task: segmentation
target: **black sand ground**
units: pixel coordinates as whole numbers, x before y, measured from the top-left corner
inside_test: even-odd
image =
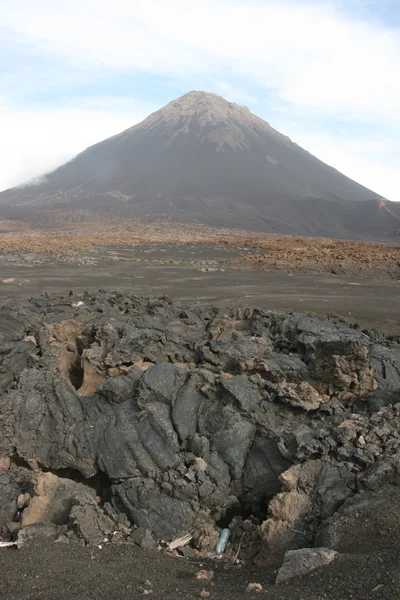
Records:
[[[167,557],[157,552],[147,554],[135,546],[105,546],[101,549],[84,547],[77,543],[59,544],[53,542],[42,546],[31,546],[24,550],[2,549],[1,557],[0,597],[5,600],[130,600],[147,597],[162,600],[190,600],[200,598],[203,590],[208,591],[210,600],[268,599],[273,600],[395,600],[400,597],[400,555],[398,547],[371,554],[342,554],[332,565],[318,569],[306,576],[292,580],[284,584],[274,585],[275,572],[265,569],[250,567],[237,568],[222,561],[192,562],[177,558]],[[202,568],[214,570],[214,579],[210,581],[195,580],[196,573]],[[262,592],[252,593],[246,591],[248,583],[260,583],[263,588]],[[144,590],[153,590],[149,595]]]
[[[36,266],[17,266],[6,264],[0,265],[0,300],[12,297],[27,297],[45,291],[54,292],[72,290],[77,293],[86,290],[106,289],[125,290],[143,296],[164,294],[181,301],[196,301],[221,305],[243,305],[258,306],[264,309],[279,309],[314,313],[321,316],[334,312],[346,318],[359,322],[362,327],[382,329],[387,334],[400,334],[400,307],[399,302],[400,282],[395,280],[384,280],[333,275],[322,275],[258,271],[239,269],[231,270],[225,261],[235,257],[231,250],[197,246],[160,247],[142,247],[121,250],[118,254],[123,260],[102,260],[97,265],[47,264]],[[172,260],[171,264],[154,264],[159,260]],[[201,271],[206,268],[227,270]],[[190,266],[189,261],[194,261],[195,266]]]

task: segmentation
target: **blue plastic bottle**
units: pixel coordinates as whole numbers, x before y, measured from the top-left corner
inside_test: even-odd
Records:
[[[230,535],[230,531],[228,528],[224,528],[221,532],[219,539],[216,546],[216,555],[219,556],[225,551],[227,543],[229,539]]]

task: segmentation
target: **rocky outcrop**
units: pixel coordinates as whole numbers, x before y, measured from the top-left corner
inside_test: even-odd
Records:
[[[112,518],[105,516],[91,494],[72,493],[76,500],[68,505],[68,524],[88,541],[98,540],[120,522],[168,541],[192,530],[198,549],[206,548],[210,538],[203,531],[216,532],[218,526],[232,525],[232,543],[241,538],[232,523],[258,544],[258,562],[279,562],[286,550],[312,544],[317,529],[354,494],[397,476],[394,462],[400,446],[400,346],[384,339],[379,342],[335,318],[323,320],[307,315],[244,309],[220,309],[194,304],[183,306],[166,299],[143,299],[130,295],[101,291],[78,298],[46,295],[33,298],[25,305],[7,301],[0,309],[0,457],[7,469],[1,476],[14,479],[15,464],[27,464],[35,472],[49,471],[96,487],[97,478],[104,477]],[[8,481],[5,493],[0,485],[1,524],[6,527],[22,487]],[[22,516],[22,524],[41,500],[37,482],[32,501]],[[85,526],[79,525],[83,510],[86,515],[90,506],[90,517]]]

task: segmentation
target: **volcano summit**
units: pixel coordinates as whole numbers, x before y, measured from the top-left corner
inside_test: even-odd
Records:
[[[302,235],[322,235],[331,237],[384,240],[390,238],[400,227],[400,205],[389,202],[320,161],[242,106],[227,101],[222,97],[205,92],[193,91],[171,102],[135,126],[87,149],[71,161],[48,174],[41,182],[17,187],[0,193],[0,212],[15,211],[20,214],[57,208],[67,212],[81,210],[112,213],[149,222],[159,219],[167,219],[174,223],[197,223],[209,226]]]

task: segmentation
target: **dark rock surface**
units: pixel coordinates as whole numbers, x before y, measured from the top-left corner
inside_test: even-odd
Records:
[[[22,494],[34,491],[30,481],[29,473],[22,469],[16,469],[12,470],[0,470],[0,535],[7,530],[7,525],[13,522],[18,513],[18,499]]]
[[[218,527],[231,526],[233,545],[245,531],[247,548],[260,564],[279,562],[287,550],[312,545],[317,531],[334,513],[362,494],[374,495],[385,484],[396,487],[399,482],[400,415],[400,348],[383,337],[378,341],[335,318],[323,320],[306,315],[248,309],[226,309],[173,303],[167,298],[145,299],[122,293],[99,292],[78,297],[56,295],[32,297],[26,304],[8,301],[0,309],[0,459],[11,468],[0,472],[0,525],[11,532],[20,493],[38,494],[29,482],[49,470],[58,478],[77,479],[80,486],[92,486],[89,496],[77,492],[64,523],[91,544],[137,526],[151,540],[170,540],[195,530],[194,543],[199,550],[207,549]],[[30,485],[20,483],[21,471]]]

